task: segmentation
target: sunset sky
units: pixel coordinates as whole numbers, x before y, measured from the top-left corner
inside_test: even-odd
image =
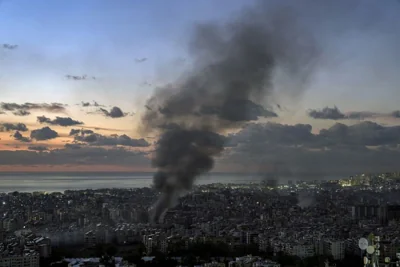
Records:
[[[0,4],[0,87],[1,96],[0,171],[152,171],[149,159],[157,136],[142,136],[137,130],[147,100],[156,89],[175,82],[196,64],[187,46],[193,26],[212,21],[222,24],[254,1],[246,0],[208,0],[196,1],[174,0],[122,0],[118,1],[98,0],[76,0],[62,1],[40,0],[2,0]],[[400,91],[400,4],[397,0],[332,1],[325,6],[317,4],[311,6],[285,1],[296,10],[301,21],[322,48],[317,67],[301,93],[296,94],[296,85],[288,77],[274,80],[274,91],[262,105],[275,111],[279,117],[262,119],[260,123],[236,129],[231,137],[236,146],[228,148],[217,160],[216,171],[242,171],[244,167],[252,171],[268,170],[277,162],[284,162],[291,171],[321,172],[331,170],[349,173],[367,170],[395,169],[400,155],[399,145],[400,139]],[[270,1],[271,9],[280,1]],[[312,125],[310,130],[300,124]]]

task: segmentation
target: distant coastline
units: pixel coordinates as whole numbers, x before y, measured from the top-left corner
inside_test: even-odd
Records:
[[[51,192],[62,192],[66,190],[98,189],[105,188],[136,188],[151,187],[153,182],[153,173],[103,173],[105,172],[79,173],[63,173],[59,172],[55,173],[3,173],[0,174],[0,192],[11,192],[15,191],[26,192],[42,191]],[[196,180],[196,184],[223,183],[243,183],[260,182],[263,176],[255,175],[211,174],[201,176]]]
[[[8,172],[10,171],[5,172],[0,170],[0,176],[58,176],[67,176],[71,177],[80,176],[98,176],[96,177],[103,176],[129,176],[148,175],[152,175],[156,172],[113,172],[107,171],[97,172],[79,171],[57,172]],[[202,176],[216,175],[221,176],[228,176],[232,175],[239,176],[244,176],[248,175],[255,176],[262,176],[267,175],[267,173],[263,174],[257,173],[253,173],[231,172],[211,172],[203,175]]]
[[[70,171],[56,172],[44,171],[25,172],[3,171],[2,172],[0,168],[0,176],[46,176],[67,176],[71,177],[78,176],[129,176],[148,175],[152,175],[156,172],[139,172],[117,171],[102,171],[98,172],[90,171]],[[221,176],[257,176],[264,177],[268,179],[281,176],[287,178],[292,177],[295,179],[299,179],[299,176],[304,177],[312,177],[318,179],[322,179],[327,176],[331,177],[333,176],[344,177],[349,176],[355,174],[335,173],[326,174],[318,173],[301,173],[297,174],[283,173],[278,174],[273,172],[220,172],[217,171],[213,172],[206,173],[200,176],[214,176],[212,175]]]
[[[84,176],[118,176],[139,175],[151,175],[155,173],[153,172],[111,172],[107,171],[97,172],[77,171],[59,172],[47,172],[49,171],[41,172],[19,172],[1,171],[0,169],[0,176],[33,176],[31,175],[38,176]]]

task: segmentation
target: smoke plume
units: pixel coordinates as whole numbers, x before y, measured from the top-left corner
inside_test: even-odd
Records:
[[[312,206],[315,205],[316,201],[315,197],[312,194],[304,192],[302,192],[298,194],[298,201],[297,206],[298,206],[302,208],[307,208]]]
[[[193,63],[192,69],[180,80],[163,88],[159,88],[146,104],[146,111],[142,118],[141,131],[145,133],[158,132],[161,136],[157,144],[153,164],[157,169],[153,183],[155,189],[161,192],[161,196],[152,211],[153,222],[159,222],[161,216],[176,201],[178,196],[191,188],[197,176],[209,171],[213,168],[214,158],[222,152],[227,138],[221,134],[228,130],[239,127],[247,122],[256,120],[261,117],[277,117],[276,113],[268,107],[273,106],[270,96],[273,91],[273,76],[278,67],[296,82],[296,89],[302,91],[314,68],[319,51],[311,35],[304,30],[296,18],[296,11],[285,7],[272,8],[261,2],[254,7],[244,10],[239,16],[224,24],[210,23],[195,26],[188,45]]]

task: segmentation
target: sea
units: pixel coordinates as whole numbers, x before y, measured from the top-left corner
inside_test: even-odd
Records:
[[[0,173],[0,192],[14,192],[12,191],[27,192],[41,191],[52,192],[62,192],[66,190],[100,189],[103,188],[137,188],[150,187],[152,184],[153,173]],[[228,183],[242,184],[245,183],[258,183],[263,180],[263,176],[259,175],[225,174],[207,174],[197,178],[195,184]]]
[[[0,192],[11,192],[15,191],[24,192],[33,192],[37,191],[54,192],[62,192],[66,190],[103,189],[104,188],[136,188],[151,187],[152,183],[153,173],[75,173],[70,172],[66,173],[8,173],[0,172]],[[216,183],[231,184],[239,184],[258,183],[272,178],[259,174],[242,174],[220,173],[208,173],[197,178],[195,184],[200,185]],[[280,184],[286,184],[288,180],[298,180],[294,176],[274,178]],[[338,177],[328,177],[310,176],[307,180],[335,179]]]

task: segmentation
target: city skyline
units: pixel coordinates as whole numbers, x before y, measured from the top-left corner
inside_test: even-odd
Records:
[[[43,0],[34,2],[20,0],[18,4],[14,1],[3,1],[0,6],[0,32],[2,36],[0,54],[1,121],[0,146],[0,171],[153,171],[149,160],[158,136],[142,135],[137,129],[146,107],[146,101],[160,87],[174,83],[192,69],[195,59],[188,48],[192,26],[211,21],[223,22],[252,3],[245,1],[203,1],[189,4],[179,0],[164,2],[121,1],[118,5],[107,1],[94,1],[58,3]],[[229,137],[223,154],[216,159],[216,171],[249,172],[271,171],[278,162],[292,173],[356,173],[362,171],[378,171],[393,170],[397,167],[395,158],[399,156],[400,115],[398,102],[400,79],[397,74],[400,69],[400,60],[395,43],[400,40],[400,20],[396,15],[400,10],[398,1],[387,1],[384,5],[373,1],[339,1],[330,5],[330,13],[319,4],[292,5],[302,25],[311,33],[321,49],[315,69],[307,82],[300,86],[295,78],[286,76],[274,78],[274,91],[260,104],[277,115],[222,133]],[[277,6],[277,1],[270,1],[268,9]],[[317,25],[322,13],[328,18]]]

